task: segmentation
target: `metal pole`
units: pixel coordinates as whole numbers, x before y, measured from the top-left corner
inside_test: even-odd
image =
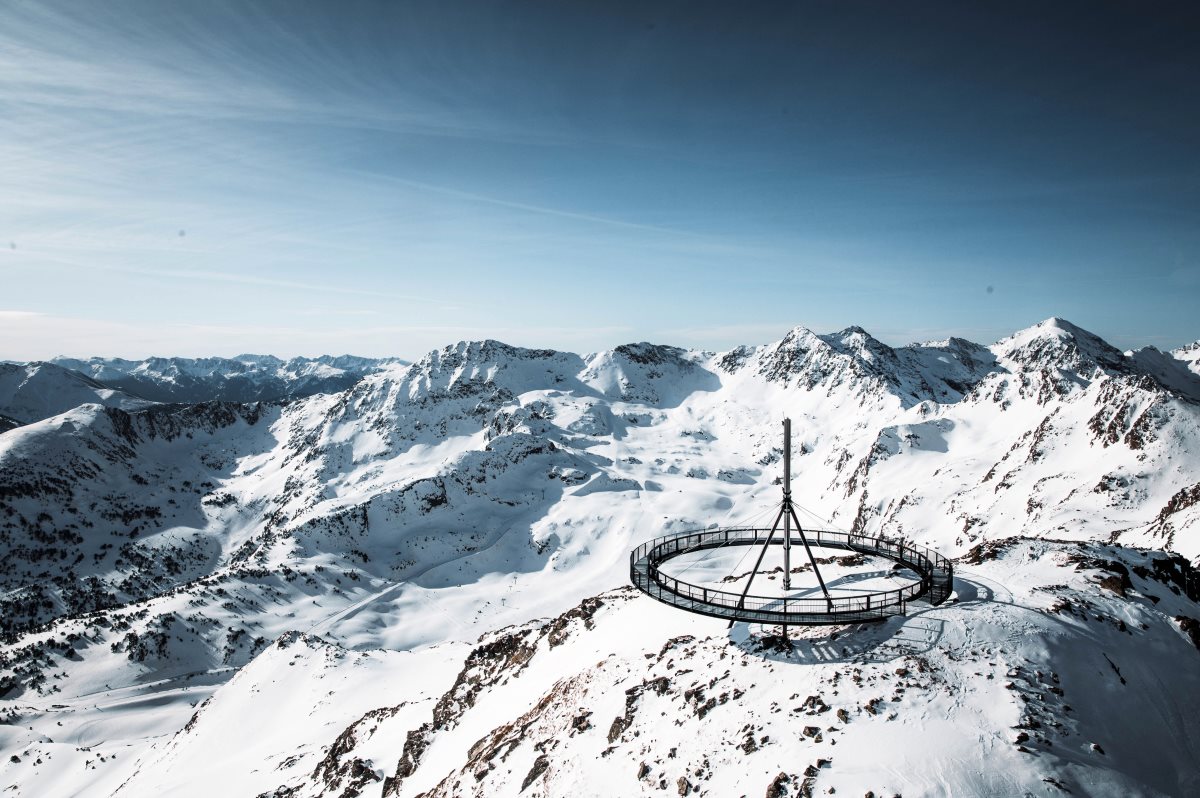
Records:
[[[785,418],[783,422],[784,434],[784,479],[783,483],[784,523],[783,585],[784,591],[789,591],[791,587],[790,564],[791,528],[791,490],[790,486],[791,478],[791,425],[790,418]]]
[[[754,567],[750,572],[747,584],[742,593],[737,606],[740,611],[744,606],[744,602],[749,592],[753,579],[761,565],[763,558],[771,543],[774,534],[778,526],[781,516],[786,515],[785,508],[781,507],[780,512],[777,516],[765,541]],[[730,620],[729,627],[732,628],[735,620]]]

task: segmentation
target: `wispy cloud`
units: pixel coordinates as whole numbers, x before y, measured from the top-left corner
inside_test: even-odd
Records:
[[[389,69],[378,69],[377,54],[332,49],[303,21],[303,14],[281,16],[240,4],[208,3],[201,7],[154,5],[139,10],[49,3],[8,4],[0,8],[0,102],[26,112],[37,109],[104,114],[108,118],[121,114],[171,121],[174,117],[192,120],[313,124],[420,135],[503,141],[561,141],[552,131],[519,126],[464,103],[461,94],[448,100],[444,83],[423,76],[420,66],[429,46],[397,46],[389,56],[399,60]]]
[[[209,270],[141,267],[117,265],[102,262],[78,260],[34,252],[24,253],[24,257],[76,270],[98,271],[147,276],[185,281],[213,282],[287,289],[306,292],[317,295],[332,294],[389,299],[444,305],[444,299],[417,296],[409,294],[362,288],[351,285],[325,284]],[[363,314],[371,311],[356,311]]]
[[[1101,124],[1048,158],[1043,144],[1067,141],[1066,128],[1031,118],[1016,138],[1003,125],[983,131],[944,111],[961,105],[933,82],[911,104],[888,75],[870,75],[862,103],[845,104],[845,86],[798,80],[791,37],[749,36],[738,48],[699,49],[691,25],[633,35],[622,13],[606,11],[585,27],[572,3],[532,12],[485,4],[468,16],[442,4],[204,3],[39,1],[0,3],[0,273],[10,305],[47,316],[0,316],[39,329],[29,348],[55,341],[73,352],[102,340],[130,354],[143,342],[196,352],[238,334],[263,336],[279,348],[361,349],[404,355],[459,337],[498,337],[532,345],[596,349],[632,337],[710,348],[774,340],[798,321],[823,331],[859,323],[888,343],[956,334],[982,341],[1046,315],[1094,308],[1094,315],[1193,340],[1195,311],[1184,301],[1194,287],[1195,163],[1169,147],[1189,126],[1154,117],[1164,148],[1128,147]],[[857,53],[827,52],[854,73]],[[171,326],[165,339],[152,334],[151,317]],[[949,147],[929,146],[946,121]],[[208,319],[212,332],[181,324]]]
[[[370,177],[444,196],[536,214],[626,229],[699,239],[713,239],[711,235],[694,231],[632,221],[511,200],[398,177],[380,177],[372,175]]]

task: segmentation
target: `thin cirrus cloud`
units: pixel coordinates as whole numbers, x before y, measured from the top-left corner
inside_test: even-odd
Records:
[[[1051,9],[1023,22],[965,6],[935,15],[885,8],[868,18],[813,3],[736,14],[720,5],[560,4],[540,10],[501,3],[465,14],[446,4],[169,3],[123,0],[104,6],[50,1],[0,5],[0,245],[0,275],[22,306],[72,323],[40,329],[63,351],[136,340],[116,331],[186,323],[293,341],[295,308],[326,308],[307,315],[303,341],[345,341],[345,321],[390,316],[400,327],[353,325],[365,350],[415,357],[431,336],[454,329],[550,346],[599,349],[630,339],[678,335],[691,345],[717,349],[799,323],[817,329],[859,324],[896,344],[910,333],[1008,331],[1058,314],[1118,339],[1140,324],[1147,339],[1182,343],[1198,336],[1187,300],[1200,243],[1196,237],[1195,152],[1179,134],[1193,125],[1194,112],[1160,76],[1195,74],[1196,56],[1172,21],[1103,9],[1082,22]],[[180,353],[203,354],[213,340],[178,327]],[[1121,54],[1123,82],[1113,84],[1103,52]],[[92,318],[96,335],[66,337]],[[1019,51],[1002,45],[1009,35],[1022,37]],[[1128,282],[1129,263],[1148,279]]]
[[[507,123],[492,123],[489,130],[414,94],[390,104],[371,103],[367,85],[330,83],[320,101],[277,79],[287,71],[315,71],[311,59],[275,54],[274,59],[250,58],[232,43],[202,58],[185,51],[179,60],[124,55],[162,30],[124,17],[120,26],[102,25],[45,8],[10,9],[0,35],[0,103],[15,110],[5,125],[13,134],[0,144],[5,182],[15,188],[0,204],[6,215],[29,220],[13,234],[21,239],[23,255],[64,266],[185,279],[210,280],[425,301],[417,292],[346,287],[215,270],[174,268],[161,262],[179,256],[174,228],[197,227],[209,232],[189,240],[189,256],[201,251],[258,256],[290,245],[289,257],[304,260],[311,249],[355,254],[371,244],[311,236],[305,228],[337,229],[388,226],[391,233],[405,226],[405,208],[379,213],[377,205],[358,209],[364,192],[394,206],[407,193],[407,206],[428,205],[429,194],[436,195],[443,218],[456,218],[454,236],[520,227],[503,219],[487,220],[477,206],[669,236],[696,236],[691,232],[501,198],[403,178],[387,178],[391,185],[382,191],[378,174],[333,169],[318,159],[304,160],[321,149],[322,137],[281,148],[245,125],[268,119],[272,125],[364,128],[422,135],[473,136],[502,140],[547,138],[547,134],[528,134]],[[549,236],[578,238],[578,233],[554,231]],[[155,264],[129,264],[136,258],[155,258]],[[435,253],[453,249],[444,244],[433,244]],[[70,260],[71,253],[88,255],[87,261]],[[321,214],[320,205],[334,206],[333,213]],[[188,118],[203,119],[199,130]]]
[[[431,113],[397,112],[394,107],[383,110],[351,102],[331,107],[277,79],[284,72],[307,74],[317,65],[289,55],[288,48],[252,52],[237,42],[237,31],[247,20],[226,8],[227,38],[204,37],[203,48],[190,40],[187,15],[169,14],[171,8],[146,9],[147,14],[120,13],[121,4],[105,10],[76,7],[66,10],[53,4],[8,6],[0,38],[0,87],[6,102],[51,108],[163,117],[177,115],[210,119],[273,120],[284,118],[329,122],[360,119],[375,123],[410,124],[426,130],[459,128]],[[220,14],[205,24],[210,29],[219,24]]]
[[[445,307],[445,302],[441,299],[381,291],[343,285],[311,283],[293,280],[273,278],[251,274],[244,274],[206,270],[136,267],[76,261],[52,257],[42,257],[45,262],[74,269],[95,270],[176,280],[223,283],[295,290],[317,294],[331,293],[433,304]],[[367,315],[374,311],[364,310],[359,313]]]

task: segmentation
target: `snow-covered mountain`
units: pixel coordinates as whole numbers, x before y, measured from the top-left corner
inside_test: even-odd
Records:
[[[474,341],[447,346],[412,364],[383,364],[345,389],[280,404],[219,402],[126,409],[87,404],[0,435],[0,613],[3,623],[0,771],[23,794],[456,795],[734,794],[1021,795],[1192,795],[1200,784],[1199,739],[1200,610],[1191,559],[1200,553],[1200,380],[1181,359],[1142,349],[1126,355],[1068,322],[1053,318],[986,348],[960,339],[889,348],[858,327],[825,336],[797,327],[775,343],[713,354],[639,342],[589,356]],[[778,495],[779,419],[793,418],[795,495],[810,512],[846,529],[910,538],[958,558],[957,602],[874,625],[811,631],[794,648],[664,607],[626,588],[630,548],[660,533],[710,524],[763,523]],[[739,551],[694,563],[694,573],[718,583],[738,568]],[[867,561],[868,578],[891,579],[887,567]]]
[[[0,431],[58,415],[81,405],[91,403],[132,410],[149,406],[151,402],[140,396],[103,384],[73,370],[48,362],[17,364],[0,362]]]
[[[397,358],[372,359],[348,355],[284,360],[270,356],[246,354],[233,358],[151,358],[139,361],[110,358],[77,359],[60,357],[48,362],[0,363],[0,432],[48,418],[89,403],[125,409],[145,408],[153,403],[193,404],[212,401],[248,403],[286,401],[322,393],[338,393],[350,387],[364,376],[405,363]]]
[[[52,360],[56,364],[79,372],[107,385],[159,402],[192,403],[207,401],[251,402],[280,400],[345,390],[364,375],[401,362],[396,358],[374,359],[348,355],[311,358],[300,357],[284,360],[272,356],[247,354],[231,358],[202,358],[156,357],[138,361],[115,358],[90,358],[86,360],[61,357]]]
[[[1186,363],[1191,370],[1196,373],[1200,373],[1200,340],[1171,351],[1171,355],[1180,360]]]

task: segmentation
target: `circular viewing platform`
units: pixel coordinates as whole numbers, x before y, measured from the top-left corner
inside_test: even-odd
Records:
[[[889,559],[915,572],[919,579],[896,589],[826,597],[803,597],[747,595],[683,581],[661,571],[661,565],[675,557],[694,552],[727,547],[766,545],[771,532],[767,528],[734,527],[687,531],[663,536],[647,542],[630,552],[630,571],[633,584],[654,599],[691,612],[734,621],[765,624],[800,625],[844,624],[877,621],[905,613],[908,602],[923,598],[933,605],[942,604],[952,592],[953,566],[947,558],[925,547],[890,539],[824,530],[792,531],[790,545],[799,546],[806,542],[815,547],[844,550]],[[776,533],[769,545],[784,546],[784,535]]]

